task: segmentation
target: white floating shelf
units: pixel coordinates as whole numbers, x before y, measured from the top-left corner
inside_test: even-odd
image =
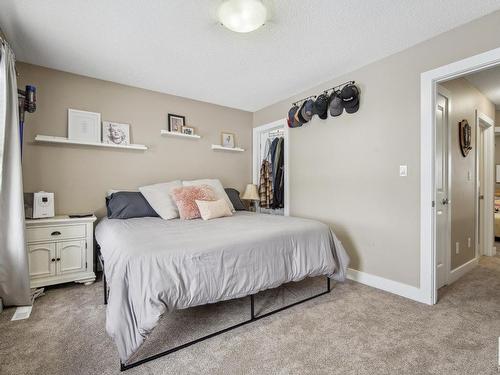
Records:
[[[165,136],[169,136],[185,138],[195,139],[199,139],[202,137],[198,135],[191,135],[178,132],[173,132],[163,129],[161,131],[161,135]]]
[[[98,142],[94,142],[77,140],[73,140],[63,137],[52,136],[42,135],[36,135],[35,140],[37,142],[45,143],[64,144],[69,144],[74,145],[94,147],[115,148],[125,149],[140,150],[147,150],[147,147],[145,145],[137,144],[122,145],[108,144]]]
[[[211,144],[213,145],[211,146],[212,150],[230,151],[233,152],[244,152],[245,150],[241,148],[235,147],[234,148],[228,147],[224,147],[220,145]]]

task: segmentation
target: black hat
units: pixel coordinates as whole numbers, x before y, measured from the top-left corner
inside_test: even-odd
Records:
[[[341,96],[343,105],[347,113],[354,113],[358,111],[359,107],[359,89],[353,84],[347,84],[342,90],[340,96]]]
[[[306,102],[307,101],[304,101],[301,106],[299,110],[297,112],[297,118],[298,118],[300,123],[303,124],[308,122],[302,115],[302,110],[303,112]]]
[[[320,94],[316,99],[314,103],[313,112],[313,114],[315,114],[322,119],[326,119],[327,117],[328,108],[329,100],[326,94]]]

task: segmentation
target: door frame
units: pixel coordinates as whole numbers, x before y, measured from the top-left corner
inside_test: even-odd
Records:
[[[494,168],[495,138],[495,122],[488,116],[477,110],[475,111],[476,143],[476,157],[475,206],[475,228],[476,232],[475,251],[475,260],[480,254],[479,243],[483,244],[482,254],[488,256],[494,256],[496,252],[494,248],[494,208],[494,200],[495,172]],[[483,167],[485,171],[490,172],[484,174],[484,209],[480,218],[479,201],[479,164],[480,151],[483,151],[483,159],[484,157]],[[484,129],[483,150],[479,150],[478,144],[481,128]],[[483,222],[484,228],[482,241],[479,241],[480,233],[479,222]]]
[[[421,73],[421,104],[420,155],[420,277],[419,300],[431,305],[437,303],[436,263],[435,210],[433,206],[435,198],[434,164],[435,156],[434,137],[435,121],[436,87],[439,82],[456,78],[475,72],[496,66],[500,64],[500,47],[492,50]]]
[[[453,200],[451,188],[452,184],[452,163],[451,146],[452,142],[450,117],[452,109],[452,96],[451,92],[441,85],[436,86],[437,93],[442,95],[447,98],[447,116],[446,120],[447,124],[446,128],[447,130],[447,157],[447,196],[448,200],[447,219],[447,229],[446,233],[447,239],[447,247],[445,265],[445,272],[446,284],[449,283],[451,276],[451,253],[452,249],[451,234],[451,217]]]
[[[287,119],[284,118],[279,120],[258,126],[253,128],[252,165],[253,165],[252,182],[258,186],[260,177],[259,148],[259,137],[260,133],[283,127],[284,131],[284,174],[285,172],[284,181],[284,216],[290,216],[290,200],[289,177],[290,179],[289,170],[289,129],[287,125]]]

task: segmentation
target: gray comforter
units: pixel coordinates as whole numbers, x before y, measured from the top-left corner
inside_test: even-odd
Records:
[[[185,221],[154,218],[140,218],[124,220],[102,218],[96,229],[95,234],[105,262],[105,270],[110,289],[106,320],[106,330],[116,343],[121,360],[125,362],[139,347],[156,325],[161,315],[167,311],[242,297],[292,281],[297,281],[309,276],[326,275],[338,281],[344,280],[349,259],[342,245],[327,225],[312,220],[244,212],[237,212],[234,216],[206,221],[198,220]]]

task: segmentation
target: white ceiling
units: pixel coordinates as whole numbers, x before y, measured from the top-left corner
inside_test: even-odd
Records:
[[[492,102],[496,105],[496,109],[500,111],[500,66],[498,66],[493,68],[485,70],[464,77],[488,98]]]
[[[500,8],[500,0],[379,0],[375,1],[359,0],[264,0],[271,8],[270,20],[264,27],[250,34],[238,34],[225,29],[216,22],[216,10],[219,0],[43,0],[0,0],[0,26],[10,41],[19,60],[70,72],[251,111],[256,110],[396,52]]]

